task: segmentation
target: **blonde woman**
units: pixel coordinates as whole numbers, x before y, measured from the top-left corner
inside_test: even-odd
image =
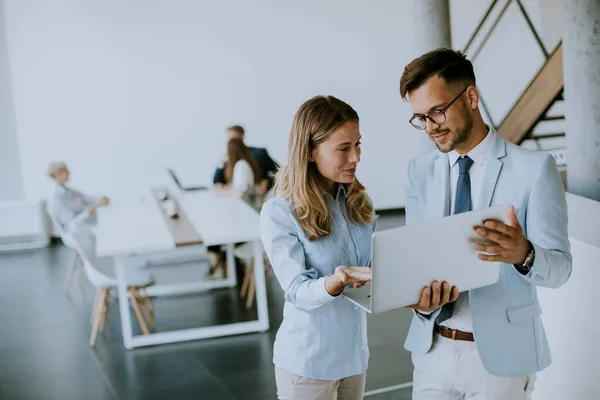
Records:
[[[296,113],[290,135],[287,162],[277,174],[273,197],[264,204],[261,214],[261,239],[278,280],[285,292],[284,318],[277,335],[274,347],[274,359],[278,397],[282,400],[298,399],[347,400],[362,399],[369,352],[366,343],[366,313],[339,295],[349,283],[358,286],[370,281],[370,268],[371,238],[375,225],[372,203],[355,175],[360,159],[360,135],[358,115],[349,105],[331,96],[317,96],[305,102]]]

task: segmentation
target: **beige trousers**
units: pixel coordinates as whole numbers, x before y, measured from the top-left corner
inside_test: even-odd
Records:
[[[318,380],[310,379],[291,373],[286,370],[276,366],[275,371],[278,399],[281,400],[363,400],[365,380],[365,373],[337,380]]]

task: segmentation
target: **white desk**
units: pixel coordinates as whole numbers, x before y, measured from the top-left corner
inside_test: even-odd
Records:
[[[96,237],[96,254],[101,257],[127,255],[133,253],[143,253],[173,250],[176,246],[171,236],[156,204],[150,201],[146,201],[138,203],[111,204],[107,207],[98,208],[97,213],[98,224],[95,229]]]
[[[201,236],[205,245],[209,246],[228,243],[247,242],[259,240],[259,214],[247,204],[238,198],[212,191],[200,191],[187,193],[179,200],[179,204],[186,212],[189,218]]]
[[[131,254],[174,250],[176,245],[166,225],[158,205],[150,199],[141,204],[129,205],[112,204],[98,210],[98,224],[96,230],[96,252],[98,256],[114,256],[116,261],[116,273],[124,346],[128,349],[144,346],[269,330],[269,326],[264,267],[259,231],[259,217],[256,211],[239,199],[210,191],[183,193],[178,200],[179,205],[185,212],[206,245],[228,245],[227,260],[228,280],[205,282],[192,282],[174,286],[149,288],[149,294],[155,296],[193,292],[219,287],[235,285],[235,270],[232,251],[234,242],[253,242],[254,264],[258,319],[259,320],[133,336],[128,294],[124,279],[122,258]]]

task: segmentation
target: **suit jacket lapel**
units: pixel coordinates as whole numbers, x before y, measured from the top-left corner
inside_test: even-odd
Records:
[[[489,156],[485,164],[483,177],[479,200],[477,204],[482,208],[485,208],[490,206],[495,189],[503,164],[501,160],[506,154],[506,141],[497,133],[495,132],[494,143]]]
[[[450,215],[449,187],[450,171],[448,157],[448,155],[440,152],[434,163],[434,179],[432,213],[432,218],[435,219],[444,217]]]

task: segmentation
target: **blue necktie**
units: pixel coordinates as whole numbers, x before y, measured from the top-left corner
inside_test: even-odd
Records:
[[[455,209],[454,214],[458,214],[472,210],[471,197],[471,184],[469,171],[474,161],[467,156],[465,156],[458,159],[459,171],[459,176],[457,182],[455,202]],[[448,303],[442,307],[440,314],[438,315],[437,322],[440,323],[450,318],[452,315],[454,303]]]

